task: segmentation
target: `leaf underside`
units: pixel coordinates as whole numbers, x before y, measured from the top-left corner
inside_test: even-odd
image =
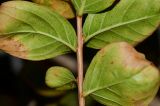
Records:
[[[72,2],[76,10],[78,15],[81,15],[85,13],[96,13],[101,11],[111,6],[116,0],[72,0]]]
[[[146,38],[153,33],[158,26],[160,22],[160,1],[158,0],[120,0],[120,1],[111,11],[99,14],[89,14],[84,25],[83,30],[84,34],[85,42],[87,42],[87,46],[92,48],[99,49],[110,43],[124,41],[129,43],[133,45],[135,45],[142,41]]]
[[[33,2],[43,5],[47,6],[52,8],[53,10],[54,11],[58,13],[68,19],[74,18],[75,16],[74,12],[71,6],[70,2],[63,0],[32,0]]]
[[[33,60],[40,60],[47,59],[53,57],[73,51],[76,51],[76,36],[75,32],[73,28],[68,21],[61,16],[54,12],[50,9],[30,2],[24,1],[12,1],[4,3],[3,3],[0,8],[0,39],[1,43],[0,45],[0,49],[10,54],[24,59]]]
[[[147,106],[151,102],[158,90],[160,79],[159,71],[148,61],[145,59],[144,55],[139,53],[127,43],[122,42],[120,43],[116,43],[110,44],[98,52],[91,63],[87,71],[84,82],[84,94],[85,96],[90,95],[96,100],[105,105],[110,106]]]

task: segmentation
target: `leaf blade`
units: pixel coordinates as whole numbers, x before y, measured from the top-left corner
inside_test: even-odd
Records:
[[[141,54],[134,50],[131,46],[126,43],[120,42],[121,43],[116,43],[110,44],[98,52],[91,63],[86,74],[84,82],[84,96],[90,95],[94,98],[101,103],[106,105],[123,106],[131,106],[148,105],[151,101],[155,95],[159,87],[160,81],[160,75],[158,71],[150,62],[145,59],[144,55]]]
[[[148,0],[143,3],[143,0],[132,0],[134,1],[130,2],[127,0],[121,0],[116,6],[113,10],[110,11],[105,13],[99,14],[92,14],[88,16],[83,29],[85,40],[88,44],[86,45],[93,48],[99,49],[110,43],[115,42],[123,41],[128,42],[133,45],[135,45],[149,36],[158,26],[160,22],[160,13],[159,8],[160,2],[157,0],[151,1],[153,0]],[[138,11],[137,11],[140,7],[142,9]]]
[[[66,85],[68,86],[70,84],[74,82],[75,82],[75,78],[71,72],[71,71],[68,70],[68,69],[61,67],[55,66],[57,67],[52,67],[47,70],[45,81],[48,86],[53,88],[57,88],[57,89]]]
[[[34,58],[26,56],[27,57],[20,57],[23,58],[33,60],[39,60],[46,59],[62,54],[67,53],[71,51],[71,48],[74,52],[76,49],[76,35],[74,30],[70,23],[65,20],[65,19],[49,9],[46,8],[42,6],[39,6],[35,4],[25,1],[11,1],[5,3],[1,5],[0,14],[1,15],[0,22],[2,25],[0,28],[0,32],[1,38],[2,40],[7,39],[8,36],[12,36],[9,38],[12,39],[17,42],[19,41],[21,45],[24,45],[29,52],[35,47],[35,48],[39,47],[39,48],[44,46],[42,45],[48,44],[48,42],[55,42],[55,45],[52,46],[52,48],[48,47],[50,50],[49,56],[43,57],[44,56],[39,56],[39,58]],[[60,46],[60,45],[64,45],[63,50],[57,50],[58,52],[54,54],[55,50],[51,52],[51,50],[56,49],[54,46],[56,47],[56,44]],[[28,36],[32,37],[34,40],[31,41],[27,41],[24,38],[22,42],[21,39],[26,37]],[[37,45],[33,44],[35,39],[35,42],[36,43],[40,45]],[[41,51],[46,52],[42,50],[38,52],[43,53]],[[42,41],[45,44],[41,44]],[[1,49],[2,47],[4,45],[1,45]],[[33,45],[30,45],[31,42]],[[16,35],[18,36],[13,36]],[[38,37],[41,36],[40,38]],[[39,39],[42,38],[44,39]],[[7,45],[6,43],[5,46]]]
[[[32,0],[33,2],[46,6],[51,7],[53,11],[57,12],[58,13],[64,17],[68,19],[74,18],[75,16],[74,12],[69,1],[61,0]]]
[[[82,15],[84,13],[96,13],[101,11],[111,6],[115,1],[116,0],[96,0],[98,1],[92,0],[72,0],[73,5],[74,5],[76,10],[79,15]]]

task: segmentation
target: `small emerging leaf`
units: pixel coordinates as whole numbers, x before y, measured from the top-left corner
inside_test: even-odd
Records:
[[[52,8],[53,10],[66,18],[70,19],[75,17],[74,12],[69,2],[64,0],[32,0],[36,3],[41,4]]]
[[[87,46],[93,48],[99,49],[110,43],[115,42],[124,41],[129,43],[133,45],[135,45],[142,41],[154,32],[159,25],[160,21],[160,0],[120,0],[120,1],[111,11],[99,14],[91,14],[88,16],[84,25],[83,32],[84,32],[85,42],[87,42]]]
[[[160,75],[158,69],[153,66],[150,62],[145,59],[144,55],[139,53],[131,46],[126,43],[122,42],[123,43],[114,43],[107,46],[98,52],[91,63],[86,74],[84,84],[84,94],[85,96],[90,95],[99,102],[108,106],[148,106],[148,105],[152,100],[158,90],[160,83]]]
[[[67,90],[65,89],[75,88],[75,82],[76,80],[72,73],[68,69],[61,67],[53,67],[49,68],[46,74],[46,83],[49,87],[53,88],[57,88],[57,90],[65,90],[63,89]]]
[[[0,49],[10,54],[24,59],[33,60],[41,60],[50,58],[63,54],[70,52],[72,51],[70,50],[76,51],[76,34],[73,27],[71,25],[68,21],[61,16],[54,12],[50,9],[30,2],[24,1],[8,1],[10,2],[3,3],[0,7]]]
[[[85,13],[96,13],[101,11],[111,6],[115,1],[116,0],[72,0],[72,2],[76,10],[78,15],[83,15]]]

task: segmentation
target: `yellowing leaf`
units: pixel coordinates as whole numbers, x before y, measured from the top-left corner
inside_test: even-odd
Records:
[[[76,38],[76,34],[73,27],[71,25],[68,21],[61,16],[54,12],[50,9],[47,8],[30,2],[24,1],[11,1],[9,2],[3,3],[0,8],[0,41],[1,41],[0,45],[0,49],[10,54],[24,59],[33,60],[41,60],[50,58],[73,51],[76,51],[76,45],[77,47]]]
[[[144,55],[140,53],[137,52],[133,47],[126,43],[122,42],[120,43],[114,43],[110,44],[98,52],[91,63],[86,74],[84,82],[84,94],[85,96],[90,95],[95,99],[101,103],[108,106],[148,106],[148,105],[152,100],[157,92],[160,84],[160,76],[159,71],[156,67],[152,65],[152,63],[146,60]]]
[[[32,0],[35,2],[39,4],[41,4],[52,8],[53,10],[66,18],[70,19],[75,17],[74,11],[73,10],[71,6],[69,1],[63,0]]]

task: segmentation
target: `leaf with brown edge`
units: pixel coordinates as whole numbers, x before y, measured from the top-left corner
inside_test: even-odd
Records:
[[[54,11],[58,13],[68,19],[74,18],[75,16],[74,12],[69,1],[63,0],[31,0],[34,1],[36,3],[47,6],[52,8],[53,10]]]
[[[0,37],[0,43],[1,41],[0,46],[1,50],[2,50],[7,53],[12,54],[14,56],[16,56],[20,58],[27,58],[27,53],[28,55],[27,50],[23,44],[18,41],[17,41],[14,39],[10,38],[6,38]]]
[[[96,100],[105,105],[110,106],[148,106],[148,105],[152,100],[156,94],[158,90],[160,83],[160,76],[159,71],[156,67],[152,65],[152,63],[147,60],[146,60],[144,55],[136,51],[132,46],[127,43],[123,42],[119,42],[121,43],[113,43],[108,45],[97,53],[97,54],[92,61],[87,71],[84,82],[84,87],[83,91],[85,96],[90,95]]]
[[[76,34],[73,27],[71,25],[67,20],[58,14],[54,12],[50,9],[43,6],[37,5],[37,4],[25,1],[8,1],[10,2],[3,3],[0,7],[0,39],[1,43],[0,45],[0,49],[10,54],[24,59],[33,60],[42,60],[50,58],[67,53],[71,52],[72,51],[76,51],[77,42],[76,38]]]

